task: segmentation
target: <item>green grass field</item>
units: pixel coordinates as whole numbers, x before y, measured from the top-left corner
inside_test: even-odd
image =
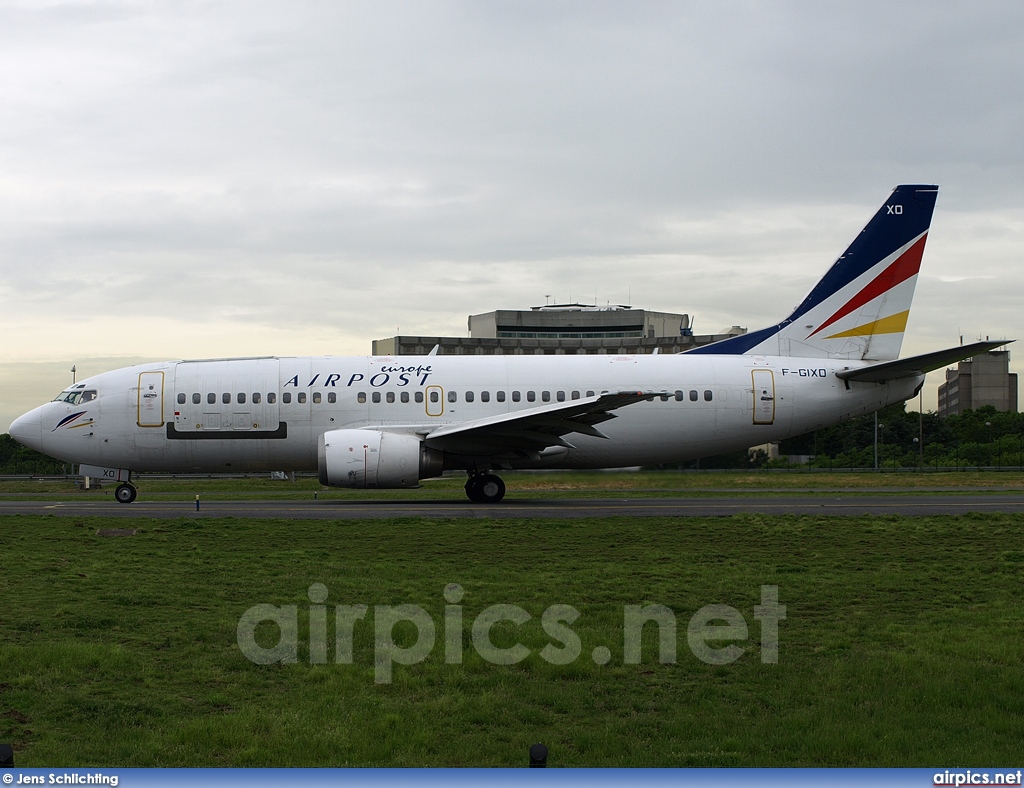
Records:
[[[135,520],[136,536],[99,537],[98,529],[127,527],[124,520],[0,517],[0,741],[14,743],[18,766],[293,765],[523,765],[531,742],[547,743],[552,766],[570,766],[1019,765],[1024,729],[1024,520],[1011,514],[958,517],[807,518],[746,516],[690,519],[289,521]],[[419,604],[437,625],[437,643],[422,663],[395,666],[391,684],[374,683],[374,605]],[[257,603],[298,606],[298,663],[258,666],[244,657],[235,639],[239,617]],[[733,664],[706,665],[689,650],[686,623],[707,604],[729,604],[741,613],[750,629]],[[623,664],[623,606],[654,603],[669,607],[677,617],[677,663],[659,663],[654,624],[645,630],[641,664]],[[500,603],[519,605],[533,616],[526,624],[495,626],[492,640],[502,648],[520,642],[532,653],[517,665],[495,665],[478,657],[469,630],[483,608]],[[543,610],[556,603],[575,606],[582,656],[567,665],[548,664],[539,654],[546,644],[561,645],[540,626]],[[779,624],[779,663],[763,664],[759,621],[753,617],[764,585],[776,585],[788,617]],[[329,664],[310,665],[308,588],[316,582],[327,586]],[[463,586],[462,664],[445,664],[444,588],[453,582]],[[355,627],[353,664],[334,663],[334,604],[366,604],[371,610]],[[256,633],[261,646],[273,645],[277,629],[262,623]],[[410,646],[415,632],[407,624],[394,630],[398,643]],[[611,650],[608,665],[596,665],[590,654],[599,645]]]

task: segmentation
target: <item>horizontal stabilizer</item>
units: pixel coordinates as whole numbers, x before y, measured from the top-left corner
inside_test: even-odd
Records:
[[[870,366],[837,372],[835,376],[846,381],[880,383],[903,378],[918,376],[1010,343],[1015,340],[979,342],[913,357],[886,362]]]

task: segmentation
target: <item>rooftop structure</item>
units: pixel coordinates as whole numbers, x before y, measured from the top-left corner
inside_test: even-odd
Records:
[[[637,309],[626,305],[597,306],[573,303],[538,306],[525,310],[501,310],[468,316],[469,337],[399,336],[373,341],[373,355],[426,355],[437,347],[440,354],[473,354],[482,355],[505,354],[626,354],[659,352],[675,353],[747,332],[745,328],[736,326],[714,335],[694,335],[689,315]]]

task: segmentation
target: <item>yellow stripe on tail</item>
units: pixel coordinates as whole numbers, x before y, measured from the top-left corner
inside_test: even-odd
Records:
[[[879,334],[904,333],[908,321],[909,309],[902,312],[838,333],[828,336],[827,339],[862,336],[869,336]]]

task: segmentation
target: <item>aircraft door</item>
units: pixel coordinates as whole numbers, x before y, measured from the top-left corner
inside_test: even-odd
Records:
[[[753,424],[759,424],[770,425],[774,423],[775,415],[775,392],[773,371],[769,369],[755,369],[751,371],[753,386]]]
[[[141,427],[163,427],[165,423],[163,411],[164,387],[164,371],[156,372],[143,372],[139,374],[138,387],[137,424]]]
[[[432,385],[426,387],[425,394],[425,399],[426,415],[435,417],[443,415],[444,409],[444,392],[441,386]]]

